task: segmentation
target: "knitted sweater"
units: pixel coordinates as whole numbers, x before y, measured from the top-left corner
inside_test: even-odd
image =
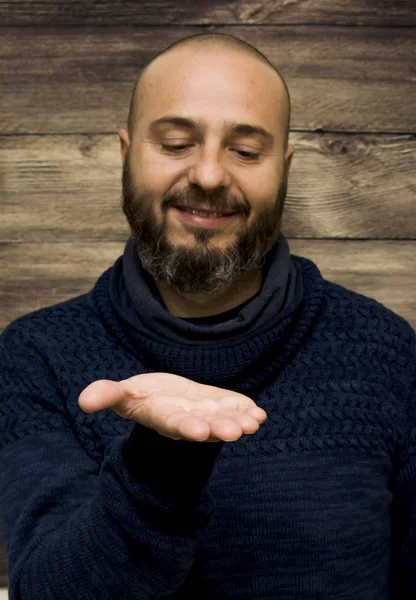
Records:
[[[139,330],[122,322],[110,298],[109,282],[121,259],[103,273],[90,292],[18,318],[3,331],[0,347],[0,530],[8,558],[10,600],[120,600],[172,598],[178,600],[408,600],[416,598],[416,348],[414,332],[407,322],[375,301],[323,279],[313,261],[294,255],[292,259],[303,278],[304,298],[297,310],[282,318],[268,317],[268,325],[253,317],[261,316],[264,290],[243,308],[252,324],[241,328],[237,317],[221,330],[221,324],[196,329],[197,325],[163,313],[163,306],[146,304],[153,297],[144,281],[143,313],[162,316],[184,340],[176,341],[143,318]],[[123,419],[110,409],[87,415],[77,405],[80,392],[93,381],[101,379],[123,380],[137,374],[164,371],[246,394],[269,415],[257,432],[233,442],[203,443],[171,440],[146,427]]]

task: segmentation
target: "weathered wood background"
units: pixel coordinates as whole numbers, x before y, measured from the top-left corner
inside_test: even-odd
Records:
[[[259,2],[253,0],[181,1],[177,2],[109,0],[100,1],[14,0],[0,2],[0,185],[2,217],[0,223],[0,267],[1,293],[0,330],[17,316],[90,290],[99,275],[121,254],[129,231],[121,207],[121,163],[117,130],[125,126],[133,82],[140,69],[161,50],[175,40],[206,30],[231,33],[255,45],[275,63],[288,83],[292,99],[291,144],[295,147],[283,225],[293,253],[314,259],[325,277],[380,301],[416,325],[416,108],[416,6],[413,0],[274,0]],[[0,557],[0,585],[7,585],[5,556]]]

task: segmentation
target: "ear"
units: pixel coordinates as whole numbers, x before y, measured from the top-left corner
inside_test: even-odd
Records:
[[[294,151],[294,147],[289,145],[287,150],[285,154],[285,160],[287,164],[287,168],[289,171],[291,164],[292,160]]]
[[[120,141],[120,148],[122,160],[123,164],[124,164],[130,144],[129,134],[128,133],[126,129],[120,129],[118,133]]]

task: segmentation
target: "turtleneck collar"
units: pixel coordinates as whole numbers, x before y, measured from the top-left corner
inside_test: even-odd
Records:
[[[263,272],[263,284],[261,293],[243,308],[236,318],[208,326],[172,316],[168,311],[153,279],[144,269],[138,255],[133,239],[129,237],[122,259],[122,277],[128,297],[123,294],[123,286],[119,286],[124,304],[121,316],[123,316],[130,300],[135,310],[133,327],[137,327],[139,319],[143,328],[154,322],[159,334],[174,342],[197,340],[221,340],[231,339],[249,329],[270,324],[268,306],[272,304],[274,313],[283,315],[282,308],[296,308],[293,304],[293,299],[301,300],[301,293],[295,294],[297,278],[296,270],[290,260],[290,254],[287,240],[282,236],[266,257]],[[118,299],[112,295],[116,309],[119,304]]]
[[[116,336],[139,358],[147,372],[163,371],[177,374],[199,382],[235,390],[244,393],[252,392],[264,384],[268,375],[276,375],[275,370],[290,350],[292,334],[298,341],[300,332],[295,325],[307,325],[297,321],[304,312],[305,299],[308,305],[307,321],[312,318],[310,301],[316,311],[322,300],[322,278],[316,266],[307,259],[291,256],[286,238],[282,234],[267,256],[263,269],[263,282],[261,290],[250,301],[243,303],[240,311],[236,309],[234,318],[208,325],[174,316],[169,313],[153,279],[144,269],[140,260],[132,236],[128,239],[124,252],[100,278],[92,292],[93,299]],[[311,285],[308,289],[304,288],[304,276]]]

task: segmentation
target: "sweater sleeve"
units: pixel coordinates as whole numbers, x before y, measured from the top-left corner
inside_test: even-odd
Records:
[[[391,593],[390,600],[414,600],[416,596],[416,333],[412,332],[411,354],[407,372],[410,384],[406,387],[409,393],[403,399],[406,403],[406,417],[408,426],[405,449],[398,460],[398,471],[393,486],[393,500],[391,513],[392,523],[392,552]]]
[[[117,437],[107,457],[99,465],[84,449],[78,440],[53,376],[45,363],[19,348],[12,350],[2,335],[0,346],[0,532],[8,559],[10,600],[57,600],[110,600],[126,598],[154,599],[175,593],[186,579],[195,555],[198,530],[208,523],[214,509],[214,500],[208,488],[208,481],[217,456],[225,442],[203,443],[171,440],[137,423],[132,426],[131,433]]]

